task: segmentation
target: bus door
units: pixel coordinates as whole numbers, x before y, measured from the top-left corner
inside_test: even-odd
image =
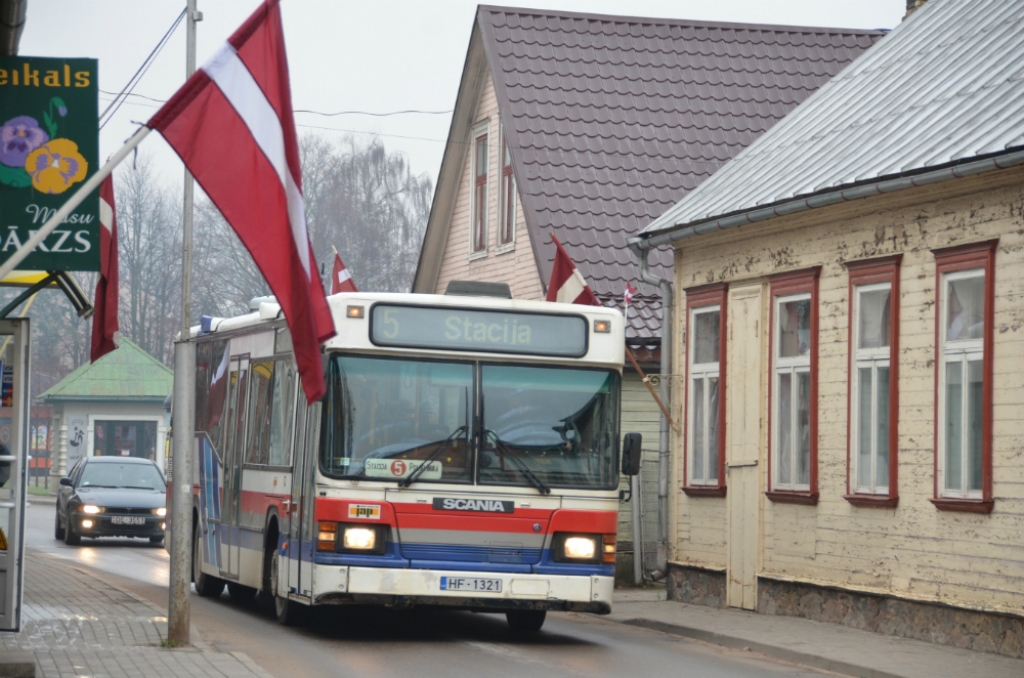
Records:
[[[247,355],[237,358],[233,357],[229,365],[230,376],[227,409],[227,435],[223,456],[223,488],[221,521],[217,529],[221,555],[221,576],[230,579],[237,579],[239,575],[240,539],[239,525],[242,471],[245,450],[249,360]]]
[[[313,534],[315,499],[315,474],[317,466],[318,437],[317,433],[320,411],[320,403],[308,408],[300,385],[296,403],[295,440],[293,451],[293,473],[292,477],[291,518],[289,522],[287,582],[279,582],[279,591],[290,591],[310,597],[312,588],[312,560],[315,549]]]
[[[11,425],[0,427],[0,631],[16,632],[20,630],[24,568],[23,556],[25,495],[27,481],[28,417],[30,400],[28,391],[30,319],[0,319],[0,374],[2,405],[9,414]]]

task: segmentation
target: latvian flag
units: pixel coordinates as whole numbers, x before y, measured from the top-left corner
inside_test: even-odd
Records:
[[[291,333],[295,357],[308,402],[316,401],[326,392],[319,345],[336,334],[308,236],[301,187],[301,169],[291,99],[279,0],[266,0],[248,19],[153,117],[146,125],[161,133],[235,231],[254,260],[280,304]]]
[[[345,265],[336,249],[332,247],[334,254],[334,260],[332,274],[331,295],[343,292],[359,292],[351,275],[348,271]]]
[[[95,295],[90,357],[91,362],[96,362],[104,355],[116,349],[119,343],[119,293],[118,242],[113,179],[113,175],[108,175],[99,186],[100,208],[100,243],[101,265],[95,291]]]
[[[556,247],[556,252],[547,294],[546,300],[550,302],[570,303],[590,305],[601,305],[581,274],[556,237],[552,234],[552,238]]]

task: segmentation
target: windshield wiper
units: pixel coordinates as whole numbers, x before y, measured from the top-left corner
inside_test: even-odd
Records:
[[[156,490],[160,488],[149,486],[117,486],[121,489],[130,489],[151,490]]]
[[[424,460],[421,465],[414,470],[411,474],[397,484],[400,487],[409,487],[427,468],[430,464],[439,457],[446,444],[452,441],[460,432],[465,433],[468,439],[468,425],[462,425],[451,432],[445,439],[441,440]]]
[[[115,485],[93,484],[83,484],[77,489],[92,489],[96,488],[109,489],[117,489],[120,487]]]
[[[520,450],[510,447],[500,438],[496,432],[489,429],[484,429],[485,435],[492,436],[496,447],[502,454],[507,456],[532,485],[537,488],[541,494],[546,495],[551,493],[550,488],[531,470],[526,462],[523,458],[523,454]]]

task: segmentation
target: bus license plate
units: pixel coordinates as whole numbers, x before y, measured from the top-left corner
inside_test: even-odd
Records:
[[[139,516],[111,516],[111,524],[122,525],[144,525],[146,520],[145,517]]]
[[[442,576],[440,582],[440,589],[450,591],[463,591],[486,592],[500,593],[502,589],[502,580],[495,578],[478,578],[454,577]]]

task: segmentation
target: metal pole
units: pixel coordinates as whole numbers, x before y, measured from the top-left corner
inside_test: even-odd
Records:
[[[190,601],[192,530],[192,457],[194,441],[194,389],[195,345],[190,340],[190,315],[191,269],[194,185],[192,176],[186,168],[184,181],[181,333],[175,347],[173,403],[172,476],[169,602],[168,615],[168,639],[171,644],[188,645],[190,638]],[[203,17],[196,9],[196,0],[187,0],[186,80],[196,71],[196,23]]]

